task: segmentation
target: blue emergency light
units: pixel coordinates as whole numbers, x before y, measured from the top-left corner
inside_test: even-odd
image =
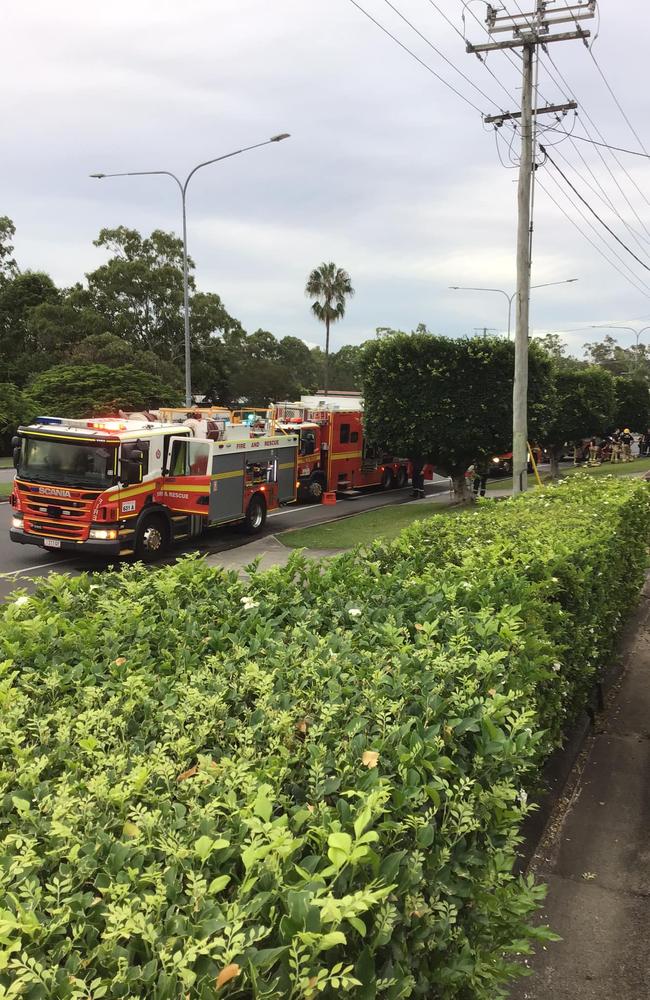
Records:
[[[46,425],[59,425],[63,423],[62,418],[59,418],[47,416],[40,416],[36,418],[36,423]]]

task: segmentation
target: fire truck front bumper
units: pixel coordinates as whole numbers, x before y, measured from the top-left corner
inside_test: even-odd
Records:
[[[110,558],[118,556],[121,550],[121,544],[120,539],[89,539],[81,541],[61,538],[49,538],[32,534],[25,531],[22,527],[12,526],[10,530],[10,540],[21,544],[34,545],[49,551],[59,551],[94,554]]]

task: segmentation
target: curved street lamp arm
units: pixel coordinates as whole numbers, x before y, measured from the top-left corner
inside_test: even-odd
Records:
[[[183,186],[179,178],[171,172],[166,170],[150,170],[148,171],[141,171],[121,172],[104,174],[104,173],[91,174],[90,176],[98,179],[133,176],[144,176],[165,175],[171,177],[177,184],[183,193]]]
[[[555,286],[564,284],[577,282],[580,279],[576,278],[570,279],[563,279],[565,280],[532,285],[531,288],[539,288]]]
[[[636,329],[628,326],[617,325],[611,324],[599,324],[597,325],[592,325],[591,328],[598,329],[611,329],[624,330],[630,332],[636,335],[637,331]],[[648,329],[647,327],[643,329]]]
[[[186,192],[190,180],[197,171],[203,167],[241,154],[242,153],[261,147],[276,141],[276,139],[270,139],[262,142],[245,147],[198,164],[191,170],[182,186],[183,193]]]
[[[453,290],[472,290],[482,292],[497,292],[505,295],[509,299],[511,298],[505,290],[496,288],[479,287],[467,286],[448,286]]]

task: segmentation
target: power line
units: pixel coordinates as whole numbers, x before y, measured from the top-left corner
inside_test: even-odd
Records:
[[[587,169],[600,189],[601,193],[581,174],[573,163],[567,159],[558,147],[555,153],[562,158],[567,166],[571,168],[583,184],[585,184],[614,214],[628,231],[639,247],[645,254],[648,250],[648,246],[643,246],[641,241],[648,242],[641,233],[637,232],[622,216],[605,190],[582,157],[581,158]]]
[[[428,3],[432,6],[459,37],[466,43],[467,39],[463,33],[453,21],[441,8],[434,0],[428,0]],[[476,53],[477,58],[484,68],[503,91],[508,96],[509,100],[514,100],[511,94],[496,74],[487,63],[486,59],[478,53]]]
[[[580,140],[602,148],[637,156],[643,158],[650,158],[650,154],[612,145],[604,142],[599,142],[593,139],[576,135],[574,137]],[[550,126],[546,126],[546,127],[559,132],[565,131],[564,130]]]
[[[619,180],[612,170],[609,164],[601,151],[600,144],[594,144],[599,157],[603,165],[637,221],[648,237],[650,239],[650,231],[641,218],[621,184]],[[570,139],[572,145],[600,188],[604,193],[604,188],[591,169],[587,164],[575,143],[575,139],[583,139],[583,137],[573,132]],[[620,161],[613,153],[611,154],[631,182],[638,187]],[[592,136],[582,120],[580,120],[581,126],[588,135],[583,141],[592,141]],[[548,67],[545,67],[549,73]],[[589,117],[587,112],[584,113]],[[578,99],[573,95],[576,100]]]
[[[402,49],[407,53],[426,70],[480,115],[483,116],[482,110],[446,80],[402,42],[387,28],[377,20],[355,0],[349,0],[349,2],[371,21],[384,33],[389,37]]]
[[[627,252],[637,260],[646,270],[650,271],[650,267],[629,248],[602,218],[598,214],[577,189],[547,151],[545,147],[540,144],[540,148],[550,162],[574,193],[583,203],[600,223]]]
[[[612,157],[645,201],[650,204],[647,197],[614,152],[612,152]],[[557,66],[551,55],[547,52],[546,56],[560,78],[569,91],[574,100],[578,100],[575,94],[571,89],[570,86]],[[605,138],[582,102],[579,102],[582,110],[585,116],[591,124],[602,143],[606,144]],[[631,208],[632,206],[624,192],[619,182],[615,179],[613,174],[599,150],[600,156]],[[637,219],[650,237],[650,233],[637,215]],[[587,127],[581,124],[588,136],[589,134]]]
[[[636,139],[646,156],[650,156],[646,148],[620,103],[608,81],[595,56],[590,47],[589,53],[606,87],[622,115],[630,130]]]
[[[608,264],[612,267],[631,285],[644,296],[650,298],[650,287],[646,286],[642,287],[636,282],[642,280],[636,278],[632,279],[615,263],[611,260],[599,246],[585,233],[577,222],[573,219],[548,190],[539,178],[537,183],[557,208],[582,236],[605,260]],[[593,228],[597,235],[599,235],[591,223],[585,217],[585,221]]]
[[[465,12],[470,13],[475,22],[478,24],[482,31],[490,37],[490,33],[484,23],[482,23],[471,7],[463,0],[460,0],[463,6],[463,10],[462,14],[463,24],[465,24]],[[521,57],[514,49],[510,52],[507,50],[503,50],[503,53],[511,64],[519,71],[520,68],[517,63],[517,57],[521,62]]]
[[[403,21],[446,63],[483,97],[489,103],[496,103],[475,83],[462,71],[413,24],[390,0],[384,0],[388,7]]]
[[[461,38],[465,43],[466,41],[465,36],[449,17],[438,5],[434,0],[427,0],[433,8],[434,7],[443,18]]]

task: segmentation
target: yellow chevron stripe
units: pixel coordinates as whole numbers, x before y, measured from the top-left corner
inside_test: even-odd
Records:
[[[207,494],[209,491],[209,484],[201,485],[189,485],[173,484],[169,484],[164,484],[160,487],[161,492],[196,493],[202,493]]]
[[[202,510],[193,510],[181,508],[174,508],[175,510],[180,511],[184,513],[198,516],[207,517],[208,515],[208,511],[207,507]]]
[[[211,476],[211,480],[219,480],[239,477],[243,476],[243,470],[236,470],[227,472],[218,473]]]
[[[120,502],[126,499],[146,493],[155,491],[156,487],[156,482],[151,482],[146,484],[114,493],[115,494],[108,494],[109,502],[115,501]]]
[[[57,434],[48,432],[34,431],[28,431],[26,430],[21,432],[21,436],[40,438],[42,437],[53,438],[70,442],[82,443],[86,443],[90,442],[95,444],[102,443],[100,439],[93,437],[84,437],[74,434]],[[115,443],[116,439],[111,439],[111,443]]]

